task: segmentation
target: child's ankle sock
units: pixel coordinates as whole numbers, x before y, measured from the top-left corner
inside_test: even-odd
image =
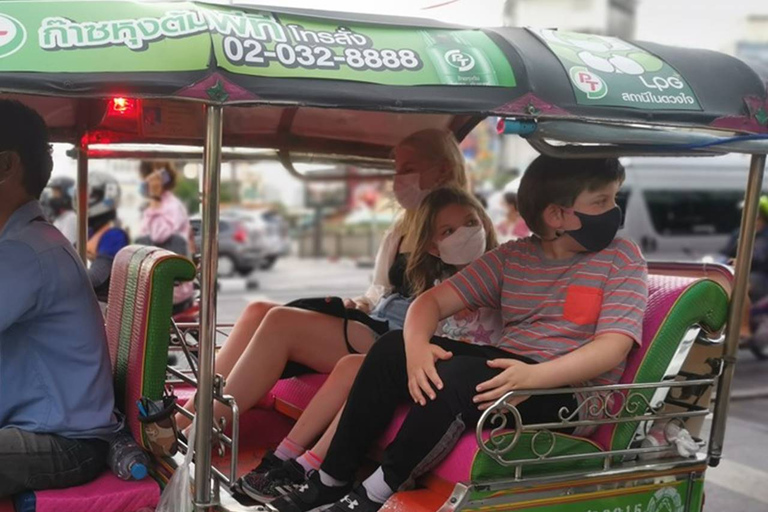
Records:
[[[274,452],[276,457],[284,461],[298,458],[301,454],[305,452],[305,448],[299,445],[286,437],[278,446]]]
[[[347,484],[347,482],[342,481],[335,478],[325,472],[321,469],[319,473],[320,480],[322,484],[328,487],[341,487]]]
[[[317,471],[319,470],[323,460],[310,450],[307,450],[304,454],[297,458],[296,462],[304,468],[306,474],[313,470]]]
[[[369,498],[373,501],[379,503],[385,503],[394,493],[394,492],[385,481],[382,467],[379,467],[376,471],[363,482],[363,486]]]

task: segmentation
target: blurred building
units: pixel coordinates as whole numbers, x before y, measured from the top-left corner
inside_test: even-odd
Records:
[[[621,38],[630,39],[634,37],[637,4],[637,0],[506,0],[504,10],[504,25],[512,26],[556,27],[561,30],[565,30],[616,36]]]

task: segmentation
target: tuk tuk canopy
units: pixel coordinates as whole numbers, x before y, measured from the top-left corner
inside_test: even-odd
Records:
[[[79,1],[10,1],[0,4],[0,91],[31,105],[43,114],[57,140],[77,143],[87,133],[87,143],[145,142],[199,144],[204,135],[205,109],[190,102],[230,106],[224,119],[223,141],[225,146],[262,147],[320,153],[384,158],[403,135],[426,127],[449,128],[461,139],[483,118],[492,115],[540,121],[561,120],[596,123],[724,130],[731,134],[768,134],[768,111],[764,81],[746,64],[725,54],[546,29],[501,28],[474,29],[423,20],[303,10],[226,6],[201,2]]]

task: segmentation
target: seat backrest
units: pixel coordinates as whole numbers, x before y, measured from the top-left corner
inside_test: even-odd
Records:
[[[700,326],[711,332],[719,331],[725,324],[728,308],[728,297],[722,286],[711,280],[651,274],[648,279],[649,291],[648,304],[644,318],[642,346],[636,347],[630,352],[620,383],[656,383],[675,376],[692,345],[692,339],[686,340],[686,333]],[[638,421],[600,426],[591,438],[606,450],[619,450],[628,448],[638,427]],[[652,404],[665,396],[663,391],[644,390],[633,392],[628,405],[637,407],[637,412],[641,413],[646,409],[643,398]],[[621,416],[630,416],[624,411]]]
[[[154,247],[131,245],[121,250],[115,257],[111,277],[106,326],[115,387],[116,405],[125,414],[133,435],[137,442],[145,448],[150,448],[138,418],[137,400],[143,396],[153,400],[161,400],[165,383],[174,283],[180,281],[189,281],[194,278],[196,270],[191,261],[168,251]]]

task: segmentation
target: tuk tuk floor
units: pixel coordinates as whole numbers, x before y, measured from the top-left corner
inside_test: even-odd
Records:
[[[246,474],[260,463],[267,450],[272,449],[287,435],[294,423],[292,419],[274,410],[254,408],[241,416],[240,448],[237,469],[238,478]],[[428,487],[398,494],[390,499],[381,512],[433,512],[441,507],[454,488],[438,478],[432,478],[422,483]],[[213,455],[213,463],[223,474],[228,474],[231,460],[230,452],[223,457],[217,454]],[[360,469],[360,480],[375,470],[375,463],[370,462]],[[249,501],[243,505],[252,505]],[[0,512],[4,512],[0,507]]]

